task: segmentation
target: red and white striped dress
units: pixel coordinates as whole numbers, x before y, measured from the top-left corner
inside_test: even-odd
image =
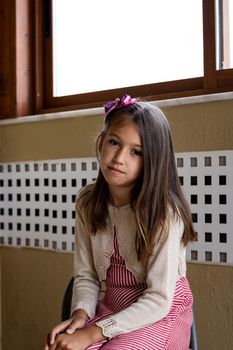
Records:
[[[177,282],[172,305],[170,310],[166,317],[159,321],[149,326],[132,331],[126,334],[122,334],[111,339],[102,341],[92,345],[87,350],[170,350],[189,350],[190,332],[192,321],[192,307],[193,297],[186,278],[182,277]],[[146,284],[137,282],[135,277],[126,267],[124,259],[120,256],[116,236],[114,239],[114,253],[111,258],[111,264],[107,271],[106,290],[104,299],[98,304],[96,316],[87,323],[87,327],[93,325],[97,322],[125,308],[138,299],[146,288]]]

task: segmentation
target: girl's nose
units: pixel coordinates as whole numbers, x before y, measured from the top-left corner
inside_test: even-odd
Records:
[[[119,164],[124,164],[126,155],[124,151],[125,150],[118,150],[115,154],[113,160],[115,162]]]

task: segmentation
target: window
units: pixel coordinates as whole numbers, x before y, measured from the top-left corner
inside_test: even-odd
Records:
[[[233,0],[221,0],[216,2],[216,43],[216,65],[217,69],[227,69],[233,67],[233,38],[232,40],[233,32]]]
[[[65,0],[47,2],[44,11],[46,15],[44,46],[45,98],[48,107],[56,107],[73,104],[78,108],[101,105],[105,101],[113,98],[126,91],[135,96],[144,96],[154,99],[201,94],[227,90],[233,83],[233,69],[230,36],[232,29],[230,18],[233,18],[231,0],[188,0],[169,0],[161,1],[147,0],[143,1],[135,0],[132,7],[132,1],[119,0],[116,6],[107,0],[78,2],[74,0],[70,0],[68,7]],[[217,59],[225,63],[217,64]]]
[[[143,1],[123,0],[116,1],[100,0],[96,1],[92,0],[79,1],[75,0],[44,0],[19,2],[12,0],[12,3],[5,1],[1,8],[0,14],[1,28],[0,37],[2,44],[4,61],[0,68],[0,76],[9,83],[2,86],[0,115],[5,117],[27,115],[57,110],[97,107],[123,93],[127,92],[133,96],[147,97],[148,100],[154,100],[208,94],[233,90],[233,39],[233,0],[166,0],[162,1],[148,0]],[[62,61],[64,53],[69,58],[68,64]],[[72,75],[67,75],[66,68],[72,66]],[[68,25],[64,22],[67,15],[69,20]],[[77,85],[73,86],[72,79],[73,76]],[[78,11],[71,6],[79,6]],[[112,60],[117,56],[117,64]],[[62,20],[58,17],[62,11]],[[72,38],[71,33],[77,34]],[[78,52],[71,51],[78,48]],[[70,32],[65,32],[66,27]]]
[[[117,2],[106,0],[87,0],[83,1],[69,0],[69,7],[66,0],[52,1],[52,30],[53,40],[52,44],[53,88],[54,97],[102,91],[130,86],[136,86],[166,81],[183,79],[203,76],[202,0],[165,0],[161,1],[147,0],[118,0]]]

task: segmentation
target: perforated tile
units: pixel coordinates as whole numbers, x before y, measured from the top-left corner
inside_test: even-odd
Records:
[[[52,160],[35,162],[0,164],[0,186],[1,190],[0,199],[0,243],[6,245],[13,246],[36,247],[66,251],[72,251],[74,247],[75,198],[80,188],[88,183],[92,182],[96,178],[98,169],[98,164],[95,158],[84,158],[80,159],[74,159]]]
[[[70,159],[50,160],[35,162],[6,163],[0,164],[0,244],[9,246],[28,247],[35,247],[71,252],[74,247],[75,198],[80,188],[86,184],[91,182],[96,178],[98,170],[98,161],[94,158],[81,158],[77,159]],[[183,189],[191,208],[195,228],[198,233],[198,241],[190,244],[187,249],[187,260],[197,262],[233,264],[233,151],[215,151],[213,152],[200,152],[176,153],[177,168]]]
[[[214,152],[180,153],[176,154],[177,165],[181,183],[192,210],[193,220],[195,228],[198,233],[198,241],[189,245],[187,251],[187,259],[191,261],[195,261],[213,263],[224,263],[233,264],[233,151],[212,151]]]

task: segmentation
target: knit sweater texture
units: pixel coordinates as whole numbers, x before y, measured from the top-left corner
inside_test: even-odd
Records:
[[[121,311],[97,323],[102,329],[104,335],[110,338],[151,324],[160,320],[167,315],[172,304],[176,283],[179,278],[186,276],[186,250],[182,241],[184,226],[180,218],[174,216],[169,218],[169,223],[165,225],[168,233],[167,238],[161,243],[154,246],[153,251],[149,259],[147,266],[143,266],[138,260],[135,248],[136,226],[135,214],[130,205],[123,206],[118,208],[110,204],[108,206],[107,229],[102,231],[98,231],[95,235],[91,235],[86,228],[82,204],[82,200],[79,195],[77,199],[76,214],[76,229],[74,259],[74,281],[71,314],[75,310],[80,308],[85,310],[90,318],[94,317],[101,285],[106,279],[106,274],[107,270],[110,265],[110,258],[113,253],[114,247],[114,233],[118,241],[120,255],[125,260],[126,266],[134,275],[139,282],[143,282],[147,284],[147,288],[139,299],[128,307]]]

